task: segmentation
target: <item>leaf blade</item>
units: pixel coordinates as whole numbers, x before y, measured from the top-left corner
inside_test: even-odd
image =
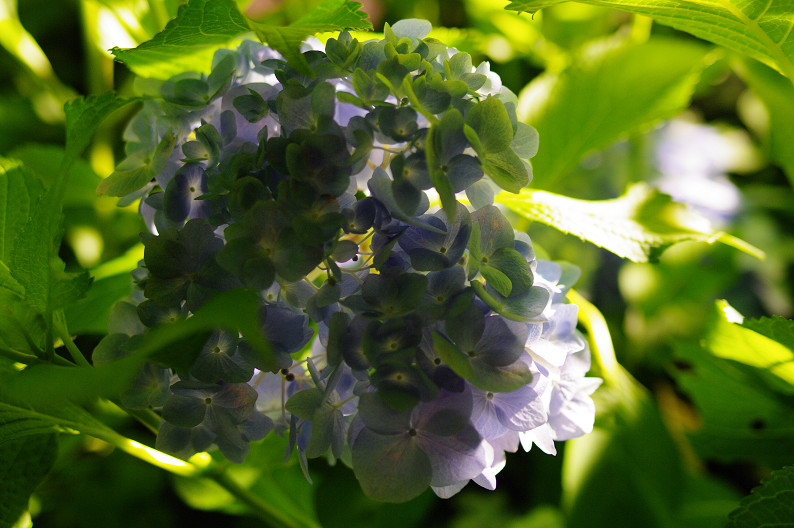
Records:
[[[577,55],[570,66],[558,74],[545,74],[532,81],[519,95],[518,119],[536,128],[540,136],[540,149],[532,161],[534,187],[550,189],[588,153],[607,147],[615,141],[636,132],[660,120],[674,115],[688,105],[708,49],[700,44],[656,37],[640,45],[614,38],[594,42]]]
[[[777,68],[791,79],[794,79],[794,14],[784,2],[739,2],[735,0],[681,0],[575,0],[582,3],[619,9],[651,17],[658,22],[692,34],[696,36],[750,56]],[[568,0],[514,0],[506,8],[511,10],[535,12],[542,8],[561,3]]]
[[[527,219],[548,225],[609,250],[619,256],[638,262],[646,262],[656,259],[661,252],[674,243],[691,240],[712,243],[718,241],[734,246],[762,259],[763,252],[724,233],[712,230],[708,222],[704,218],[651,187],[641,183],[633,185],[619,198],[599,201],[579,200],[543,191],[523,189],[517,196],[502,192],[494,200]]]
[[[115,58],[128,66],[138,76],[165,79],[185,71],[196,71],[208,73],[212,56],[216,49],[230,43],[239,36],[251,31],[246,20],[232,0],[192,0],[180,7],[176,18],[170,21],[163,30],[151,39],[135,48],[123,49],[115,46],[111,51]]]

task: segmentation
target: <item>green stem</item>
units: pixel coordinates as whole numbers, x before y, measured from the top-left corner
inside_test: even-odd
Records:
[[[630,35],[633,42],[637,44],[641,44],[647,42],[650,38],[653,21],[652,17],[636,14],[634,14],[631,26],[631,31]]]
[[[572,288],[567,295],[568,299],[579,307],[579,320],[588,332],[589,339],[594,361],[598,366],[601,374],[608,385],[619,386],[623,385],[623,374],[622,369],[617,360],[606,320],[598,309]]]
[[[18,363],[29,365],[42,363],[46,363],[36,356],[5,347],[0,344],[0,356],[2,356]]]
[[[62,311],[58,311],[53,314],[53,324],[58,336],[63,342],[70,355],[76,364],[85,367],[90,367],[91,365],[77,346],[76,346],[69,333],[66,324],[65,317]]]

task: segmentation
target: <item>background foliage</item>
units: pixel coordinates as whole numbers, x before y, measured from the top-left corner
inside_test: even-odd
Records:
[[[135,370],[132,359],[126,370],[59,366],[78,349],[90,352],[106,332],[109,306],[129,293],[129,272],[142,255],[137,207],[94,192],[122,155],[121,130],[135,108],[135,74],[163,77],[207,62],[213,51],[251,30],[283,50],[313,32],[354,26],[361,19],[341,1],[333,9],[304,16],[314,1],[236,2],[249,19],[223,8],[225,2],[191,1],[211,8],[203,20],[185,15],[167,28],[181,1],[79,0],[0,0],[0,218],[0,343],[4,351],[36,350],[54,363],[19,373],[11,361],[0,361],[0,460],[14,462],[0,465],[0,526],[26,526],[32,516],[35,526],[186,526],[199,520],[234,526],[259,526],[246,495],[260,497],[280,512],[283,525],[506,527],[754,526],[769,520],[793,492],[790,467],[794,462],[792,283],[794,272],[794,161],[790,144],[794,119],[793,13],[784,1],[748,2],[655,1],[514,1],[507,6],[486,0],[372,0],[364,6],[376,31],[401,18],[426,18],[437,28],[431,35],[487,61],[519,98],[519,118],[539,130],[540,143],[531,186],[512,205],[514,220],[550,258],[572,261],[584,271],[579,287],[585,329],[599,345],[600,360],[593,370],[606,381],[596,394],[596,431],[564,446],[554,458],[536,451],[510,456],[495,493],[470,486],[451,500],[441,502],[428,492],[404,505],[383,505],[364,497],[350,469],[312,462],[310,486],[294,461],[283,463],[282,447],[273,436],[255,445],[244,466],[206,461],[217,473],[166,464],[171,473],[128,456],[148,457],[130,439],[151,445],[151,432],[102,399]],[[190,328],[157,334],[152,351],[223,318],[234,324],[223,300],[244,307],[245,298],[221,300]],[[653,188],[688,202],[717,227],[704,226]],[[598,306],[613,337],[617,365],[600,338],[606,328],[592,305]],[[728,244],[758,253],[723,230],[763,250],[765,259],[743,253]],[[553,229],[550,225],[597,243],[599,247]],[[568,200],[618,200],[585,205]],[[24,280],[15,280],[10,271],[24,269]],[[71,403],[48,404],[63,394]],[[94,97],[63,105],[80,94]],[[114,88],[123,98],[101,96]]]

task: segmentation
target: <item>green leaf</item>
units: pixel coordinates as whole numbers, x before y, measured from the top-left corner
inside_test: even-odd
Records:
[[[13,251],[25,225],[35,208],[36,204],[44,192],[44,187],[34,173],[17,160],[0,158],[0,261],[10,264]]]
[[[39,483],[49,471],[53,465],[57,456],[57,443],[55,434],[48,434],[31,437],[0,442],[0,526],[13,526],[22,514],[27,511],[29,498]]]
[[[4,288],[10,292],[20,297],[24,297],[24,287],[14,278],[9,269],[1,260],[0,262],[0,288]]]
[[[690,396],[701,416],[702,426],[691,436],[692,443],[701,456],[715,458],[721,461],[753,460],[775,467],[787,464],[794,458],[794,413],[791,407],[791,386],[765,367],[776,358],[792,357],[790,351],[782,345],[728,320],[736,320],[736,312],[721,300],[718,304],[702,345],[680,343],[675,350],[676,375],[680,387]],[[776,365],[776,372],[788,373],[784,365]]]
[[[368,15],[360,10],[361,3],[348,0],[323,0],[313,9],[286,27],[277,26],[253,22],[249,22],[252,29],[266,42],[273,48],[280,52],[295,69],[308,76],[314,75],[299,49],[301,42],[307,37],[316,33],[336,31],[349,29],[360,30],[371,30],[372,26],[366,19]]]
[[[742,499],[740,506],[730,513],[727,528],[755,528],[760,526],[775,527],[781,528],[794,526],[794,466],[788,466],[774,472],[757,487],[753,489],[750,495]]]
[[[605,147],[617,140],[673,115],[688,105],[708,49],[700,44],[679,40],[656,38],[636,46],[617,39],[596,42],[573,59],[569,67],[558,74],[547,73],[534,80],[520,93],[518,111],[520,119],[537,129],[541,139],[541,148],[533,159],[534,187],[550,188],[588,153]]]
[[[39,313],[47,313],[66,305],[83,295],[90,285],[90,278],[87,273],[64,273],[64,263],[55,255],[56,245],[60,243],[61,229],[61,207],[63,195],[59,192],[65,182],[62,177],[30,211],[25,223],[19,230],[19,240],[25,242],[16,244],[8,264],[12,273],[25,292],[25,301]]]
[[[788,2],[772,0],[763,1],[725,0],[714,1],[710,0],[576,0],[580,3],[609,7],[651,17],[659,22],[742,53],[776,67],[790,78],[794,80],[794,45],[794,36],[791,31],[794,20],[794,15]],[[562,3],[567,0],[513,0],[506,9],[534,12],[545,7]]]
[[[725,301],[718,301],[717,307],[721,315],[713,321],[706,340],[708,348],[715,357],[737,361],[750,366],[758,368],[761,375],[771,387],[785,394],[794,394],[794,343],[791,336],[794,331],[794,321],[781,318],[772,319],[766,318],[745,321],[744,326],[730,322],[724,315],[732,311]],[[752,328],[759,328],[776,337],[768,337],[762,332],[753,331]],[[781,336],[789,341],[788,345],[779,342]]]
[[[14,390],[4,384],[0,388],[0,436],[5,441],[9,441],[45,433],[62,432],[78,432],[101,438],[106,438],[116,435],[114,431],[100,422],[81,407],[68,401],[61,400],[53,401],[45,401],[41,399],[32,402],[25,400],[26,394],[16,394]]]
[[[496,197],[496,201],[529,220],[551,226],[602,247],[620,256],[636,262],[654,261],[668,246],[683,241],[721,242],[760,258],[764,253],[745,242],[723,232],[713,230],[707,220],[683,204],[675,202],[668,196],[645,184],[640,183],[630,186],[624,195],[616,199],[598,201],[578,200],[547,192],[523,189],[518,196],[502,193]]]
[[[118,301],[129,296],[132,284],[130,274],[125,272],[100,279],[95,281],[85,297],[64,309],[70,333],[77,335],[82,334],[106,334],[108,330],[108,322],[111,307]]]
[[[562,479],[564,512],[569,526],[632,528],[639,526],[651,528],[679,527],[684,472],[680,454],[652,398],[637,382],[618,366],[614,374],[619,376],[620,384],[611,385],[598,390],[602,397],[596,400],[597,415],[593,432],[566,442]]]
[[[236,3],[231,0],[192,0],[180,7],[176,18],[170,21],[162,31],[149,40],[132,49],[122,49],[115,46],[111,51],[116,59],[124,63],[138,76],[165,79],[186,71],[209,73],[213,54],[217,49],[228,45],[242,35],[251,31],[245,17],[238,11]]]
[[[505,106],[499,99],[489,96],[474,106],[466,115],[466,122],[477,134],[483,149],[488,153],[498,153],[510,147],[514,135],[512,125]]]
[[[20,160],[27,169],[31,169],[44,185],[49,188],[56,179],[65,155],[64,146],[30,143],[10,152],[9,157]],[[101,179],[86,161],[79,159],[74,162],[70,171],[69,182],[64,191],[64,206],[94,206],[96,197],[94,192]],[[38,178],[34,178],[30,183],[35,184]],[[19,204],[15,201],[15,206]]]
[[[19,401],[23,401],[35,408],[41,405],[47,406],[63,402],[87,403],[98,397],[111,397],[120,394],[132,380],[143,361],[136,357],[126,357],[106,365],[91,367],[73,367],[44,364],[30,366],[19,372],[0,372],[0,380],[5,387],[5,391]]]
[[[90,95],[86,97],[80,96],[66,103],[64,109],[66,116],[66,140],[65,161],[69,163],[78,157],[88,145],[101,122],[115,111],[137,100],[118,97],[115,92],[107,92],[100,95]]]
[[[241,290],[231,290],[214,295],[190,318],[178,321],[172,324],[158,327],[147,334],[140,346],[136,347],[133,356],[145,359],[161,351],[161,359],[168,359],[168,346],[199,333],[222,328],[234,332],[240,332],[252,347],[263,364],[277,368],[270,345],[265,340],[258,315],[262,302],[253,291]]]
[[[794,133],[794,87],[789,79],[782,76],[773,70],[753,60],[746,60],[738,62],[737,72],[742,79],[760,99],[767,108],[769,115],[769,152],[772,159],[784,169],[790,183],[794,186],[794,149],[790,148],[790,139]]]
[[[777,342],[791,351],[794,351],[794,321],[777,316],[765,317],[758,319],[752,319],[746,320],[741,324],[746,328],[752,330]]]

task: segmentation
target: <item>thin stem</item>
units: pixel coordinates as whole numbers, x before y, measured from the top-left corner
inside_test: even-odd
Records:
[[[587,330],[590,340],[590,344],[594,359],[600,370],[603,377],[608,384],[616,386],[622,385],[622,369],[617,360],[606,320],[598,309],[572,288],[567,295],[568,299],[579,307],[579,320]]]
[[[85,367],[90,367],[91,365],[73,341],[66,325],[65,317],[62,311],[57,311],[53,316],[53,324],[58,336],[63,342],[70,355],[76,364]]]
[[[641,44],[646,42],[649,40],[653,23],[653,19],[650,17],[642,15],[634,14],[631,26],[631,31],[630,35],[633,42],[637,44]]]
[[[5,347],[0,344],[0,355],[18,363],[29,365],[42,363],[46,363],[36,356]]]

